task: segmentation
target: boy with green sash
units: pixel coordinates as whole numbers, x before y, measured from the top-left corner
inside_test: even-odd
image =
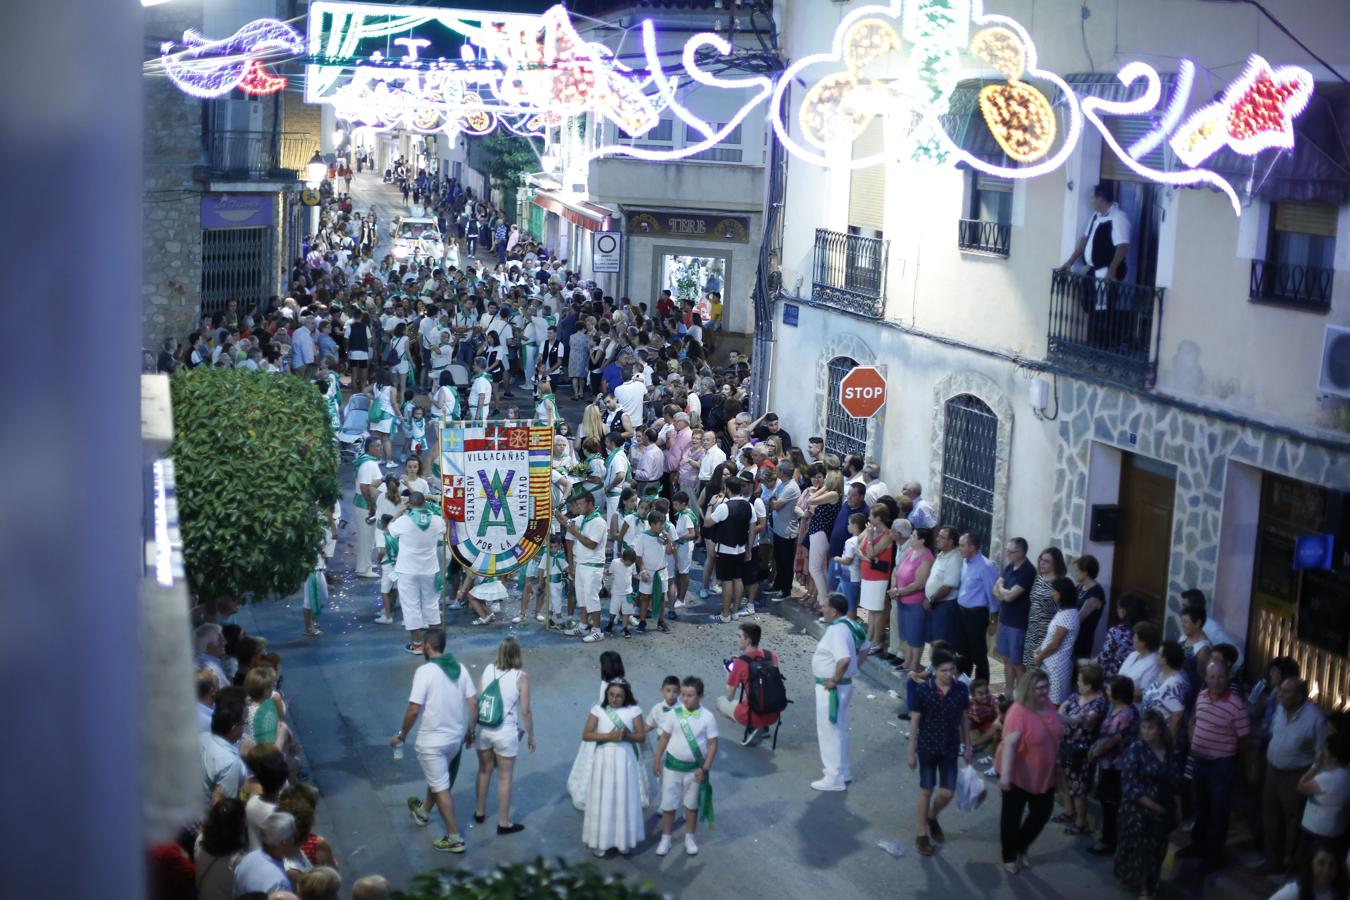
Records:
[[[379,524],[379,543],[377,550],[381,565],[381,574],[380,595],[383,607],[381,614],[374,619],[377,624],[393,624],[393,598],[397,590],[395,567],[398,554],[398,538],[388,533],[388,527],[392,519],[392,515],[386,514],[381,517]]]
[[[676,809],[685,810],[685,846],[687,855],[695,855],[699,851],[694,837],[699,819],[706,821],[711,829],[715,824],[712,787],[708,776],[718,748],[718,730],[715,716],[700,705],[704,687],[701,679],[690,675],[682,681],[679,704],[660,723],[661,733],[653,763],[653,772],[662,784],[662,834],[656,850],[658,857],[670,853]]]
[[[639,622],[637,627],[638,633],[646,633],[648,615],[655,607],[658,629],[664,633],[670,633],[665,619],[663,602],[667,593],[667,554],[673,554],[675,546],[672,535],[667,531],[664,514],[653,508],[646,516],[647,526],[633,540],[632,545],[639,563],[640,575],[638,591]]]
[[[378,455],[382,442],[381,436],[373,435],[366,440],[363,454],[357,457],[354,463],[356,471],[353,504],[355,511],[356,548],[355,573],[358,578],[379,578],[379,573],[374,570],[372,563],[375,535],[375,518],[376,500],[384,477]]]

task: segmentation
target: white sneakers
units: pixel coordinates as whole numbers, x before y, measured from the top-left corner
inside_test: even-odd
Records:
[[[663,834],[659,841],[655,852],[659,856],[663,857],[669,854],[672,848],[672,836],[668,834]],[[688,855],[697,855],[699,849],[693,835],[686,833],[684,837],[685,850]]]
[[[846,784],[822,778],[811,783],[810,787],[815,790],[825,792],[841,792],[846,791]]]
[[[598,629],[592,631],[584,637],[582,639],[583,642],[590,643],[598,642],[604,640],[604,634]]]
[[[377,624],[386,625],[393,624],[394,620],[390,617],[382,613],[375,617],[374,622]]]

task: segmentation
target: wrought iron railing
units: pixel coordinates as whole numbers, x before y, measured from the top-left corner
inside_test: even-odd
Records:
[[[1278,304],[1311,311],[1325,312],[1330,309],[1334,270],[1291,264],[1280,264],[1259,260],[1252,260],[1249,299],[1258,301]]]
[[[1152,388],[1156,377],[1164,289],[1124,283],[1071,273],[1065,270],[1053,270],[1052,279],[1048,342],[1048,355],[1051,360],[1083,372],[1129,384]]]
[[[882,318],[885,310],[886,271],[889,241],[882,239],[870,238],[817,228],[815,239],[812,296],[813,301],[872,318]]]
[[[288,133],[274,134],[270,132],[220,130],[209,132],[206,137],[207,151],[207,174],[214,178],[241,181],[264,180],[295,180],[299,173],[294,161],[312,155],[314,151],[314,138],[302,133]]]
[[[963,219],[958,222],[958,246],[961,251],[1004,257],[1008,257],[1010,252],[1010,240],[1011,226],[989,221]]]

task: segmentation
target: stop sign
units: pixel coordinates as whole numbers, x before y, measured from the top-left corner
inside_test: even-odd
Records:
[[[885,405],[886,385],[884,374],[877,368],[872,366],[857,366],[851,370],[841,379],[839,401],[844,410],[855,418],[871,418]]]

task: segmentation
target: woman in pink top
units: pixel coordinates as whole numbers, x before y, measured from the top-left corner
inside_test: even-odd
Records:
[[[915,528],[912,532],[896,567],[893,588],[887,593],[897,604],[896,621],[892,630],[900,633],[905,645],[902,670],[915,671],[920,667],[924,647],[928,639],[928,614],[923,605],[925,587],[934,559],[931,528]]]
[[[999,776],[1002,800],[1000,829],[1003,865],[1010,874],[1016,874],[1024,864],[1027,851],[1048,821],[1053,810],[1057,753],[1063,730],[1054,705],[1050,703],[1050,679],[1043,670],[1032,668],[1023,675],[1014,692],[1014,702],[1005,715],[1002,743],[995,761]]]

